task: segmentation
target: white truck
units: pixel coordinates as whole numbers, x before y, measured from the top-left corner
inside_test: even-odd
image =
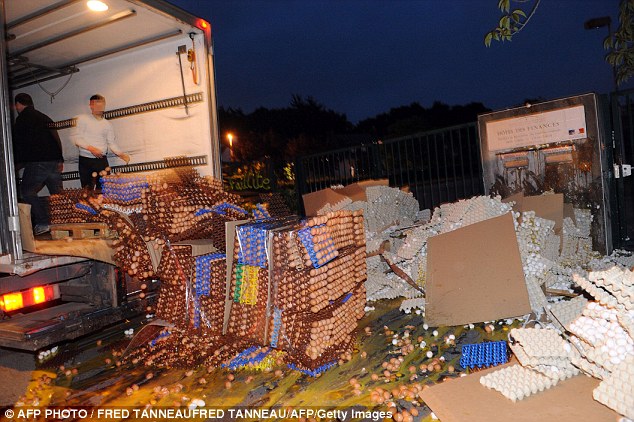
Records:
[[[152,295],[142,295],[137,282],[108,264],[90,259],[66,256],[46,256],[24,250],[19,219],[17,179],[12,150],[11,124],[16,115],[11,102],[17,93],[24,92],[32,96],[36,108],[51,117],[61,137],[64,160],[64,188],[79,188],[78,150],[68,137],[76,115],[90,112],[88,106],[90,96],[97,93],[105,96],[107,103],[105,116],[114,125],[119,146],[132,157],[128,166],[115,155],[108,156],[113,172],[139,172],[181,165],[194,166],[203,175],[221,178],[220,150],[217,123],[211,24],[162,0],[0,0],[1,39],[0,46],[0,141],[2,177],[0,193],[0,346],[34,351],[51,344],[81,336],[123,319],[143,312]]]

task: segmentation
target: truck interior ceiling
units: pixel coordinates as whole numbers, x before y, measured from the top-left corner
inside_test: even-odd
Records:
[[[106,0],[102,2],[87,2],[83,0],[62,0],[54,2],[47,2],[40,0],[4,1],[5,12],[8,77],[11,90],[58,78],[67,78],[74,73],[80,71],[83,65],[137,48],[186,34],[192,31],[192,24],[174,19],[178,12],[176,8],[161,1],[150,1],[138,2],[126,0]],[[89,8],[93,4],[101,7]]]

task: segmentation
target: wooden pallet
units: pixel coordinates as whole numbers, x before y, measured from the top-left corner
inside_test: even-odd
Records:
[[[70,223],[68,224],[56,224],[50,226],[51,236],[53,240],[69,238],[77,239],[98,238],[105,238],[110,235],[110,231],[105,223]]]

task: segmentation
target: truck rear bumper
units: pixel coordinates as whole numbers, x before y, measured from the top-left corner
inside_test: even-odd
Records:
[[[0,347],[6,347],[31,351],[35,351],[53,344],[68,340],[72,340],[128,318],[136,316],[144,312],[147,301],[153,299],[151,295],[143,299],[132,300],[118,307],[107,307],[97,308],[86,303],[71,302],[27,314],[15,315],[11,318],[0,322]]]

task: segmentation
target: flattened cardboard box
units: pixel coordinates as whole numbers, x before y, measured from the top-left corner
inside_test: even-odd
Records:
[[[226,267],[225,282],[225,307],[222,334],[225,335],[227,332],[231,309],[233,301],[231,295],[231,289],[232,271],[234,259],[234,243],[236,235],[236,228],[240,225],[249,223],[252,220],[240,220],[236,221],[229,221],[225,222]]]
[[[519,212],[534,211],[536,216],[542,218],[555,222],[554,230],[558,234],[563,226],[563,218],[566,216],[572,216],[574,222],[574,214],[571,204],[564,204],[563,194],[545,194],[533,196],[525,196],[520,192],[503,199],[502,202],[506,203],[514,201],[513,211]]]
[[[343,195],[349,198],[353,201],[367,201],[366,189],[369,187],[378,186],[389,186],[389,179],[380,179],[378,180],[370,180],[362,181],[348,185],[343,188],[334,189],[335,192]]]
[[[522,198],[520,209],[521,212],[534,211],[536,216],[555,222],[554,231],[558,233],[563,228],[564,204],[563,194],[547,194],[536,196],[526,196]]]
[[[347,197],[330,188],[326,188],[318,191],[302,195],[304,205],[304,209],[306,216],[313,216],[317,215],[317,211],[327,204],[336,204]]]
[[[501,216],[461,228],[454,231],[429,238],[428,244],[425,322],[431,326],[452,326],[518,316],[527,314],[531,311],[512,215],[508,213]]]
[[[304,208],[306,216],[315,216],[320,209],[327,204],[333,205],[347,198],[353,201],[364,201],[368,199],[365,193],[366,188],[373,186],[389,186],[389,180],[385,179],[368,180],[350,184],[343,188],[337,189],[326,188],[321,190],[303,195]]]
[[[514,403],[497,391],[482,386],[479,381],[482,376],[508,365],[491,368],[459,378],[451,379],[423,390],[422,399],[442,422],[579,422],[616,422],[620,415],[593,399],[592,392],[598,385],[600,381],[583,374],[561,382],[554,387]]]

